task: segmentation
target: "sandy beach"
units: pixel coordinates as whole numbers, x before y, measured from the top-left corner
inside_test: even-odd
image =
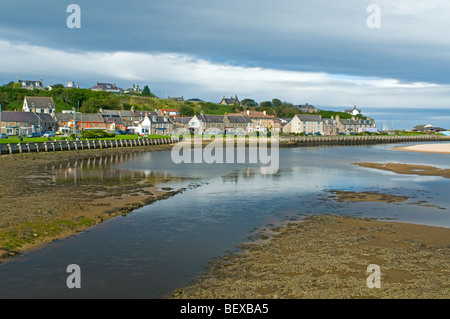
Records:
[[[450,143],[445,143],[440,144],[422,144],[409,146],[393,148],[395,150],[401,151],[420,152],[437,153],[450,154]]]

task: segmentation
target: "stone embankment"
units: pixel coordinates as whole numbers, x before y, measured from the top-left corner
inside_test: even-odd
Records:
[[[414,142],[444,141],[450,141],[450,137],[434,135],[422,135],[400,136],[391,135],[393,136],[280,136],[280,144],[296,146],[308,146],[331,145],[361,145],[374,144],[391,143]]]

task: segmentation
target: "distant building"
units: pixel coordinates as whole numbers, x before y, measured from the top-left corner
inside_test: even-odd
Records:
[[[77,84],[73,81],[68,81],[66,87],[67,88],[79,88],[79,85]]]
[[[17,84],[18,82],[21,86],[21,88],[32,90],[35,89],[44,90],[45,88],[44,86],[42,76],[41,79],[39,81],[35,80],[21,80],[19,76],[17,79]]]
[[[90,90],[95,91],[103,91],[115,93],[121,93],[125,91],[121,88],[117,87],[115,83],[112,84],[108,83],[101,83],[97,82],[95,86],[90,88]]]
[[[237,96],[236,94],[235,97],[226,98],[225,95],[219,104],[227,105],[231,105],[238,104],[240,105],[240,102]]]
[[[355,105],[353,109],[345,109],[345,111],[343,112],[350,114],[352,114],[354,116],[361,114],[361,110],[356,108],[356,107]]]
[[[139,85],[137,85],[133,84],[132,87],[125,90],[124,93],[138,93],[138,94],[142,93],[142,90]]]
[[[184,101],[184,97],[183,96],[179,97],[170,97],[170,96],[166,99],[169,100],[174,101],[178,101],[182,102]]]
[[[318,113],[319,110],[315,107],[313,105],[309,105],[307,102],[305,105],[296,105],[295,107],[299,109],[301,112],[306,113]]]
[[[430,124],[425,124],[427,125],[416,125],[412,130],[415,132],[437,132],[448,131],[445,129],[440,127],[436,127]]]
[[[23,106],[23,112],[28,112],[41,113],[48,114],[52,116],[54,115],[55,111],[55,105],[52,97],[27,97],[27,95],[24,99]]]

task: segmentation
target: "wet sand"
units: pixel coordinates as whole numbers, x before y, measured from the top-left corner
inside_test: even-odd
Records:
[[[441,144],[425,144],[415,145],[402,147],[392,148],[395,150],[401,151],[420,152],[439,153],[446,154],[450,154],[450,143]]]
[[[193,285],[173,291],[173,299],[246,299],[250,298],[261,299],[364,299],[368,298],[389,299],[447,299],[450,295],[450,229],[434,227],[329,215],[318,215],[305,218],[299,222],[291,222],[285,227],[279,228],[273,238],[261,243],[256,242],[242,245],[243,253],[225,256],[221,260],[211,263],[209,274],[196,280]],[[367,272],[368,266],[374,264],[380,267],[380,288],[368,288],[367,279],[372,273]]]
[[[69,236],[116,216],[124,215],[135,209],[152,203],[157,200],[168,198],[182,191],[164,187],[175,177],[159,177],[123,180],[113,183],[105,183],[100,180],[83,183],[77,185],[72,182],[62,183],[55,183],[51,174],[51,167],[67,167],[69,162],[91,159],[98,159],[103,156],[135,154],[139,152],[171,150],[172,146],[168,145],[156,145],[158,146],[96,150],[89,150],[65,152],[4,155],[0,157],[0,202],[0,261],[5,260],[26,250],[34,248],[57,239]]]
[[[450,169],[442,169],[431,166],[423,165],[410,164],[396,163],[353,163],[363,167],[379,169],[394,172],[400,174],[408,174],[426,176],[439,176],[447,178],[450,178]]]

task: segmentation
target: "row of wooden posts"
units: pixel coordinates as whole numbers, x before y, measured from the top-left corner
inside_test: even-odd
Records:
[[[170,144],[178,142],[178,138],[166,138],[148,139],[142,138],[144,139],[126,139],[104,140],[75,140],[71,141],[65,140],[56,141],[38,142],[4,144],[0,144],[1,154],[10,154],[22,153],[43,152],[66,151],[93,149],[101,149],[125,147],[158,145]]]

